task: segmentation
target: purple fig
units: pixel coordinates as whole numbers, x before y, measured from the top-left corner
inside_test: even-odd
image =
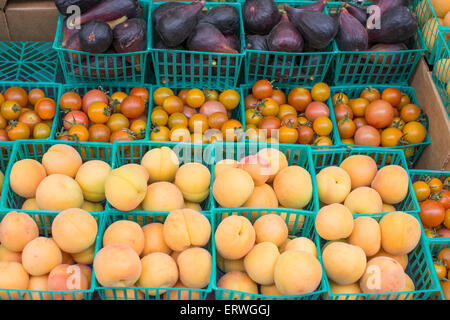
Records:
[[[246,42],[246,48],[250,50],[255,50],[266,51],[270,50],[268,49],[267,40],[267,36],[256,35],[252,35],[247,37]]]
[[[204,22],[212,24],[224,34],[237,34],[239,31],[240,23],[240,19],[238,10],[234,7],[230,5],[226,4],[221,4],[216,6],[209,10],[205,16],[199,19],[199,22]]]
[[[297,7],[297,9],[302,10],[322,11],[323,11],[328,1],[324,0],[320,0],[320,1],[304,5],[300,7]]]
[[[380,15],[382,15],[392,9],[397,7],[402,6],[407,7],[408,5],[408,0],[374,0],[372,4],[378,6],[380,9]]]
[[[187,48],[192,51],[210,52],[227,53],[238,53],[238,51],[232,48],[223,34],[214,26],[208,23],[199,23],[195,28],[192,34],[188,39],[187,44]]]
[[[281,15],[276,4],[273,0],[246,0],[243,6],[243,15],[244,25],[247,32],[252,34],[267,35],[272,29],[281,19]]]
[[[339,21],[339,31],[336,38],[337,43],[340,50],[345,51],[359,51],[366,50],[368,46],[368,36],[366,28],[354,17],[344,8],[341,8],[338,19]]]
[[[367,18],[367,14],[366,10],[357,6],[353,5],[349,3],[346,3],[344,7],[345,7],[350,14],[354,17],[364,26],[366,26]]]
[[[165,2],[167,3],[162,3],[162,4],[155,8],[151,14],[152,19],[152,23],[155,25],[166,12],[171,9],[177,7],[185,6],[186,5],[185,3],[177,2]]]
[[[272,30],[269,34],[267,40],[267,44],[270,51],[291,52],[302,52],[304,45],[303,37],[294,25],[289,21],[282,19]]]
[[[233,34],[228,34],[230,35],[225,35],[225,37],[230,47],[237,51],[240,51],[240,42],[238,38]]]
[[[388,53],[379,53],[379,52],[408,50],[408,48],[403,42],[398,44],[377,44],[369,48],[368,51],[377,51],[374,53],[369,55],[369,61],[373,63],[374,62],[378,64],[390,64],[392,63],[397,64],[401,62],[407,62],[405,61],[400,61],[402,54]],[[367,58],[367,53],[362,57]],[[402,57],[406,58],[407,61],[407,57]]]
[[[129,18],[133,18],[137,16],[138,12],[138,4],[136,0],[110,0],[106,1],[104,0],[99,3],[81,15],[80,19],[80,23],[83,24],[88,22],[92,20],[98,20],[106,22],[113,21],[122,17],[125,16]]]
[[[133,18],[116,26],[113,30],[113,45],[115,49],[118,53],[132,52],[143,51],[146,49],[147,41],[146,42],[147,25],[145,20],[137,18]]]

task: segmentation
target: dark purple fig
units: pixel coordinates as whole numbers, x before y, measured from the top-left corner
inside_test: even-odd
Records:
[[[74,13],[72,12],[68,12],[67,9],[71,6],[76,6],[80,9],[81,13],[84,13],[99,3],[102,0],[55,0],[55,4],[57,8],[60,13],[67,16],[68,15]]]
[[[397,7],[402,6],[407,7],[408,5],[408,0],[374,0],[372,4],[378,6],[380,9],[380,15],[382,15],[392,9]]]
[[[113,45],[115,50],[119,53],[143,51],[146,49],[146,42],[147,25],[145,20],[137,18],[133,18],[116,26],[113,30]]]
[[[272,29],[281,19],[281,15],[279,11],[277,6],[273,0],[246,0],[243,6],[243,15],[244,25],[247,32],[252,34],[267,35]]]
[[[304,5],[300,7],[297,7],[297,9],[304,10],[321,11],[323,11],[328,1],[322,0],[320,0],[320,1]]]
[[[72,36],[78,33],[80,29],[74,28],[69,28],[67,23],[69,18],[65,18],[63,21],[62,32],[62,40],[61,47],[66,47],[66,44]]]
[[[105,21],[106,22],[113,21],[122,17],[125,16],[129,18],[135,18],[138,14],[138,4],[136,0],[103,0],[97,5],[85,13],[81,15],[80,19],[80,23],[83,24],[93,20]]]
[[[408,8],[403,6],[398,6],[388,11],[381,16],[380,25],[379,29],[368,29],[369,41],[371,43],[398,43],[406,41],[413,36],[417,32],[418,24],[416,19]]]
[[[102,53],[106,51],[111,46],[113,39],[113,33],[111,29],[107,23],[102,21],[92,20],[82,26],[81,30],[78,33],[82,50],[87,52],[94,53]]]
[[[302,52],[304,46],[304,42],[302,36],[295,26],[289,21],[283,18],[272,30],[269,34],[267,40],[267,44],[270,51],[291,52]]]
[[[237,34],[239,31],[240,23],[240,19],[238,11],[235,7],[227,4],[221,4],[216,6],[209,10],[205,16],[199,19],[199,22],[204,22],[212,24],[224,34],[226,35],[231,34]]]
[[[360,7],[353,5],[349,3],[346,3],[344,7],[347,9],[348,13],[354,17],[364,26],[366,26],[367,18],[367,11],[364,9]]]
[[[192,51],[210,52],[227,53],[238,53],[238,51],[232,48],[223,34],[214,26],[208,23],[199,23],[195,28],[192,34],[188,39],[187,44],[187,48]]]
[[[246,42],[246,48],[250,50],[254,50],[267,51],[269,50],[268,47],[266,39],[267,39],[267,36],[255,35],[251,35],[247,37]]]
[[[233,34],[227,34],[229,35],[225,35],[225,37],[230,47],[237,51],[240,51],[240,42],[238,38]]]
[[[395,63],[393,64],[403,63],[407,61],[400,61],[401,56],[405,56],[400,53],[378,53],[376,52],[397,51],[408,50],[408,47],[403,43],[398,44],[378,44],[373,46],[368,49],[368,51],[375,51],[374,53],[369,55],[369,61],[373,63],[380,64],[388,64]],[[367,54],[364,54],[362,57],[367,58]],[[401,60],[406,60],[407,58],[405,57]]]
[[[198,15],[204,6],[204,1],[198,2],[193,2],[184,6],[180,6],[172,8],[166,11],[156,23],[155,28],[164,43],[168,46],[176,46],[181,44],[191,35],[197,24]]]
[[[74,33],[71,37],[64,41],[62,45],[60,46],[63,48],[72,50],[77,51],[82,51],[81,47],[80,40],[78,33]],[[67,61],[72,61],[75,63],[77,63],[84,60],[86,56],[85,54],[81,54],[74,52],[64,52],[64,53],[66,57]]]
[[[339,19],[339,31],[336,38],[336,41],[340,50],[345,51],[359,51],[366,50],[368,46],[368,36],[366,28],[354,17],[344,8],[341,8],[339,14],[338,21]]]
[[[292,7],[289,5],[285,5],[285,6],[289,19],[299,31],[310,47],[317,49],[324,49],[330,44],[335,37],[339,29],[337,21],[323,12],[308,10],[297,9]]]
[[[177,7],[185,6],[186,5],[185,3],[177,2],[165,2],[155,8],[151,14],[152,19],[152,23],[155,25],[166,12],[171,9]]]

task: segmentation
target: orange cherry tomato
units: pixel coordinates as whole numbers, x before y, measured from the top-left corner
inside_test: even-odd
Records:
[[[259,108],[260,111],[263,116],[277,116],[279,112],[279,105],[276,101],[271,98],[267,98],[263,100],[262,99],[262,103]]]
[[[21,122],[14,121],[13,123],[9,125],[6,129],[9,139],[13,141],[23,139],[28,139],[30,136],[31,132],[29,126]]]
[[[82,106],[82,100],[78,93],[77,93],[73,91],[68,91],[61,96],[60,101],[60,109],[61,111],[70,110],[80,110]]]
[[[260,100],[256,99],[253,95],[249,94],[244,99],[244,105],[245,109],[254,109],[259,101]]]
[[[94,102],[89,106],[88,111],[88,116],[91,121],[95,123],[106,123],[109,119],[111,115],[111,109],[106,103],[102,102]]]
[[[110,98],[111,98],[111,106],[113,110],[114,113],[118,113],[121,112],[121,105],[124,99],[128,97],[128,96],[126,93],[118,91],[118,92],[113,93]]]
[[[0,129],[0,141],[8,141],[10,140],[7,132],[5,129]]]
[[[331,120],[327,117],[323,116],[319,116],[321,117],[316,118],[313,123],[313,129],[316,134],[320,136],[328,136],[331,132],[333,127],[332,124]]]
[[[208,122],[208,118],[204,115],[199,113],[192,116],[189,120],[189,130],[193,133],[197,134],[201,133],[203,134],[209,127]]]
[[[50,137],[51,131],[51,127],[48,126],[48,124],[42,122],[35,125],[33,131],[33,138],[36,139],[46,139]]]
[[[87,128],[85,126],[81,125],[73,125],[69,131],[69,136],[71,136],[74,141],[88,141],[89,139],[89,132]]]
[[[312,143],[313,142],[314,132],[312,128],[302,125],[298,129],[298,138],[297,143],[300,144],[306,144],[308,145]]]
[[[296,87],[289,92],[288,97],[288,104],[294,107],[297,111],[302,112],[304,112],[307,106],[312,102],[312,98],[311,94],[308,89],[307,89],[303,87]]]
[[[6,119],[5,119],[1,113],[0,114],[0,129],[5,129],[7,125],[8,124]]]
[[[169,115],[175,113],[181,113],[183,110],[184,106],[183,102],[179,97],[175,96],[170,96],[165,99],[163,104],[162,105],[163,108]]]
[[[109,100],[105,93],[103,91],[96,89],[94,89],[89,91],[83,96],[82,101],[82,109],[86,114],[88,113],[88,109],[91,104],[95,102],[104,102],[105,104],[109,104]]]
[[[193,108],[199,108],[202,106],[206,99],[204,93],[199,89],[195,88],[190,90],[189,91],[187,94],[186,101],[187,105]]]
[[[145,103],[143,99],[138,96],[135,96],[131,95],[126,98],[125,98],[121,104],[121,113],[125,116],[130,119],[136,118],[142,115],[145,111]]]
[[[150,138],[151,141],[169,141],[170,138],[169,133],[170,135],[170,130],[165,126],[160,126],[151,131]]]
[[[225,141],[235,141],[235,142],[241,139],[244,133],[242,124],[237,120],[233,119],[230,119],[225,122],[222,126],[221,130]]]
[[[262,99],[269,98],[272,96],[273,92],[273,87],[271,83],[269,81],[265,80],[260,80],[256,82],[252,88],[252,95],[257,99]]]
[[[408,104],[403,107],[402,108],[400,112],[401,119],[405,121],[406,122],[416,121],[419,118],[420,114],[420,109],[417,105],[413,104]]]
[[[210,128],[217,129],[221,129],[223,124],[228,120],[228,115],[222,112],[214,112],[208,119],[208,125]]]
[[[28,111],[20,116],[18,121],[26,124],[30,127],[30,131],[33,132],[35,125],[36,125],[41,122],[41,120],[38,114],[34,111]]]
[[[110,137],[110,142],[113,143],[117,141],[133,141],[134,139],[132,135],[130,135],[129,131],[126,129],[120,129],[122,130],[118,130],[112,133]]]
[[[170,137],[170,141],[175,142],[190,142],[191,136],[191,135],[188,129],[184,126],[176,126],[171,129],[169,135]]]
[[[133,123],[130,127],[130,131],[135,134],[135,138],[138,139],[142,139],[145,137],[147,124],[146,123],[144,120],[137,120],[133,122]]]
[[[391,87],[386,89],[382,92],[382,99],[390,103],[393,107],[397,107],[401,102],[402,94],[400,90],[396,88]]]
[[[17,104],[22,107],[26,107],[28,102],[28,96],[27,92],[23,89],[19,87],[9,87],[3,94],[5,101],[9,100],[16,101]]]
[[[380,100],[381,99],[381,95],[378,89],[370,87],[368,87],[363,90],[360,96],[360,98],[363,98],[369,101],[370,102],[372,102],[376,100]]]
[[[45,95],[44,91],[38,88],[33,88],[35,89],[30,90],[28,94],[28,100],[30,103],[30,104],[34,106],[39,99],[44,98],[45,98]]]
[[[178,97],[182,100],[184,104],[187,104],[186,100],[187,96],[187,94],[189,91],[189,89],[183,89],[178,92]]]
[[[348,104],[349,102],[348,96],[344,93],[340,92],[333,95],[332,100],[333,105],[342,104]]]
[[[154,105],[158,106],[162,106],[166,98],[171,97],[169,96],[174,96],[174,92],[169,88],[165,87],[163,87],[156,89],[153,93],[153,95]]]
[[[278,133],[278,138],[280,143],[284,143],[293,144],[297,142],[298,136],[299,134],[297,129],[295,128],[285,126],[281,126]]]
[[[362,98],[358,98],[356,99],[350,99],[349,103],[348,104],[351,108],[355,117],[364,117],[365,115],[366,110],[367,106],[371,103],[366,99]]]
[[[93,125],[89,127],[89,141],[94,142],[108,142],[110,141],[111,131],[107,125],[103,124],[93,124]]]
[[[223,91],[219,96],[219,101],[225,106],[227,110],[232,110],[236,108],[239,105],[240,101],[240,94],[235,90],[230,89]]]
[[[219,99],[219,95],[217,91],[213,89],[204,89],[203,92],[205,96],[206,101],[218,101]]]
[[[1,104],[0,111],[2,116],[7,120],[17,120],[19,117],[21,113],[22,107],[15,101],[9,100],[7,100]]]
[[[274,89],[272,93],[272,94],[271,98],[277,102],[280,105],[286,104],[286,102],[287,102],[285,93],[282,90],[278,89]]]
[[[43,98],[38,101],[35,106],[35,110],[41,119],[46,120],[53,119],[55,115],[56,111],[56,104],[54,100],[50,98]]]
[[[142,87],[136,87],[132,89],[129,94],[131,96],[136,96],[141,98],[144,102],[146,105],[149,101],[149,92],[146,88]]]
[[[183,114],[178,112],[176,113],[171,114],[168,120],[168,125],[170,129],[174,128],[176,126],[180,126],[187,127],[188,125],[188,120],[186,116]]]
[[[129,128],[130,124],[128,118],[122,114],[120,113],[116,113],[111,115],[106,124],[112,132],[113,132],[120,129],[125,129]]]
[[[317,101],[324,102],[330,97],[330,89],[328,85],[325,83],[321,82],[314,85],[311,90],[311,94],[313,101]]]
[[[169,116],[168,115],[166,111],[161,108],[162,109],[154,110],[152,111],[151,118],[151,123],[160,126],[164,126],[167,124]]]

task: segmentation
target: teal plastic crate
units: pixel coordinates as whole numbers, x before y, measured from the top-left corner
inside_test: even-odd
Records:
[[[82,142],[76,143],[72,141],[38,140],[19,140],[14,143],[14,146],[6,172],[0,201],[0,208],[6,210],[18,210],[22,208],[22,206],[26,199],[14,193],[10,187],[10,176],[11,170],[15,162],[25,159],[33,159],[41,163],[44,153],[52,146],[58,144],[63,144],[73,146],[79,153],[84,163],[85,162],[91,160],[101,160],[110,164],[110,162],[112,151],[112,144],[100,143],[84,143]],[[33,214],[42,214],[42,210],[29,210],[27,211]],[[105,208],[105,202],[102,203],[104,210]],[[93,214],[98,214],[98,212],[90,212]],[[100,212],[101,215],[105,210]]]
[[[59,113],[58,120],[56,124],[55,137],[56,138],[64,131],[63,124],[63,120],[65,113],[60,110],[59,102],[62,95],[67,92],[75,90],[79,94],[81,98],[89,91],[95,89],[99,89],[105,92],[105,94],[109,97],[115,92],[121,91],[127,94],[135,87],[142,87],[146,88],[149,92],[149,99],[151,99],[153,91],[152,90],[152,86],[147,84],[116,83],[112,83],[98,82],[99,83],[81,84],[69,84],[61,85],[61,92],[58,98],[58,107]],[[146,104],[147,120],[147,124],[151,123],[150,122],[150,115],[151,103],[150,101]],[[150,134],[148,124],[147,126],[144,139],[148,139]],[[94,143],[92,142],[85,142],[88,143]]]
[[[332,149],[312,150],[312,159],[316,175],[324,168],[331,166],[339,166],[347,157],[354,155],[366,155],[374,159],[379,169],[388,165],[397,165],[403,167],[407,172],[409,171],[404,154],[399,150],[379,148],[354,147],[356,148],[338,148]],[[419,212],[418,202],[413,189],[411,180],[409,180],[409,188],[408,193],[405,199],[399,203],[394,205],[397,210],[412,214],[415,214]],[[377,211],[372,214],[379,214]]]
[[[101,81],[118,82],[123,81],[135,83],[144,83],[146,76],[148,53],[151,35],[147,34],[147,50],[125,53],[106,54],[104,53],[98,54],[93,54],[88,52],[73,50],[61,47],[63,40],[63,29],[64,17],[60,13],[59,17],[55,39],[52,47],[57,53],[64,77],[66,83],[71,84],[88,83],[94,81]],[[140,17],[148,22],[149,16],[149,4],[145,1],[138,1],[142,9],[142,14]]]
[[[85,290],[54,291],[48,290],[24,290],[4,289],[0,288],[0,300],[91,300],[94,292],[94,275],[89,279],[89,289]],[[61,212],[57,211],[46,211],[46,212],[31,210],[19,210],[29,215],[37,224],[39,231],[39,236],[48,238],[51,237],[51,226],[55,217]],[[96,239],[96,243],[101,242],[100,231],[104,229],[104,214],[96,212],[98,213],[91,213],[93,217],[97,220],[98,230]],[[4,216],[11,210],[0,210],[0,220],[4,218]],[[92,265],[88,266],[92,268]]]
[[[439,291],[439,283],[433,264],[430,252],[426,242],[422,236],[421,240],[413,251],[408,254],[408,264],[405,271],[414,283],[415,287],[415,291],[408,291],[380,293],[339,294],[332,293],[328,279],[326,279],[327,293],[324,297],[325,300],[429,300],[434,296],[435,292]],[[370,215],[357,214],[352,216],[355,218],[363,216],[369,216],[379,221],[386,214]],[[321,247],[327,242],[318,236],[320,239],[320,247],[318,249],[320,256],[322,253]],[[414,218],[419,219],[416,214],[412,214]]]
[[[409,50],[397,51],[342,51],[338,49],[331,69],[331,80],[334,85],[376,83],[381,84],[385,83],[394,84],[407,84],[413,74],[415,68],[424,52],[427,50],[419,27],[417,32],[411,42],[407,43]],[[338,1],[332,3],[328,3],[328,9],[335,15],[340,4]],[[369,6],[370,2],[363,5]]]
[[[435,239],[428,239],[427,241],[429,249],[430,250],[433,261],[436,260],[440,251],[445,248],[450,248],[450,241],[444,242],[435,241]],[[439,281],[438,286],[438,292],[436,292],[434,296],[430,297],[431,300],[445,300],[444,297],[441,285]]]
[[[213,88],[233,87],[237,86],[240,71],[242,62],[245,55],[244,50],[244,30],[242,18],[241,6],[239,2],[226,3],[238,9],[240,16],[240,32],[239,36],[241,44],[240,49],[240,53],[234,54],[222,53],[202,52],[183,50],[173,50],[157,49],[156,45],[158,37],[157,33],[154,29],[150,18],[148,24],[150,39],[152,60],[157,86],[165,85],[171,87],[193,87],[197,86]],[[210,8],[222,4],[221,2],[206,2],[205,8]],[[152,2],[151,13],[156,8],[164,2]]]
[[[403,150],[409,167],[412,167],[419,158],[421,154],[427,145],[431,144],[430,138],[427,131],[425,140],[421,143],[415,144],[410,144],[402,146],[398,146],[390,148],[386,147],[382,147],[382,149],[396,149]],[[371,85],[359,86],[347,86],[331,87],[331,94],[332,96],[336,93],[340,92],[345,93],[348,97],[350,99],[359,97],[361,93],[365,88],[370,87],[377,89],[381,92],[385,89],[393,86],[391,85]],[[418,101],[413,87],[403,86],[392,85],[395,87],[399,89],[403,93],[407,94],[410,98],[412,103],[420,107],[420,105]],[[424,126],[428,132],[428,118],[422,110],[421,115],[417,121],[421,122]],[[339,137],[340,146],[347,147],[358,147],[358,145],[347,144],[343,144]],[[372,148],[370,147],[364,147],[367,148]]]
[[[95,268],[93,279],[95,286],[95,290],[99,295],[102,300],[206,300],[207,295],[211,292],[215,281],[215,273],[211,272],[209,283],[207,287],[200,289],[159,288],[137,287],[104,287],[100,285],[95,277]],[[105,217],[105,221],[104,228],[101,233],[99,241],[97,241],[95,255],[102,247],[102,242],[104,231],[113,223],[120,220],[124,220],[133,221],[143,226],[149,223],[156,222],[164,223],[169,213],[167,212],[158,212],[138,211],[131,213],[114,210],[110,210]],[[205,248],[211,253],[212,259],[212,265],[216,265],[216,253],[214,240],[214,218],[211,212],[205,211],[200,212],[210,221],[212,233],[209,242]],[[150,294],[155,289],[155,295]]]
[[[57,130],[57,126],[56,124],[59,120],[59,105],[58,103],[61,89],[59,84],[55,83],[35,82],[20,82],[4,81],[0,81],[0,93],[2,93],[9,88],[17,86],[25,90],[28,94],[30,90],[37,88],[42,90],[45,93],[46,97],[50,98],[54,100],[56,104],[56,112],[53,121],[49,138],[44,140],[49,140],[54,138]]]
[[[44,82],[54,82],[57,80],[58,60],[56,52],[52,48],[52,42],[11,41],[0,41],[0,81]]]
[[[329,117],[332,123],[333,127],[332,131],[329,137],[333,143],[332,147],[340,145],[339,132],[338,134],[337,124],[333,110],[332,106],[331,95],[330,95],[329,99],[324,103],[328,106],[330,113]],[[273,84],[274,88],[282,90],[285,94],[287,99],[290,91],[294,88],[299,87],[300,85],[277,83],[278,84]],[[241,103],[244,107],[244,114],[243,118],[245,123],[245,107],[244,100],[247,95],[251,94],[252,88],[254,83],[250,84],[242,85],[241,88],[243,94],[241,97],[242,100]],[[332,146],[324,146],[310,145],[314,149],[328,148]],[[312,86],[303,86],[311,92]],[[283,145],[295,146],[297,144],[288,144],[280,143]],[[246,141],[254,141],[250,140],[246,135]]]
[[[261,79],[265,79],[282,83],[291,83],[312,84],[318,82],[324,81],[329,68],[335,55],[337,48],[334,39],[325,50],[314,52],[303,52],[299,53],[266,51],[245,49],[245,83],[249,84]],[[288,4],[294,7],[298,7],[312,2],[309,1],[289,1],[277,0],[276,3],[280,8],[284,10],[284,4]],[[329,13],[327,4],[323,12]]]
[[[413,183],[417,181],[422,181],[427,177],[432,178],[436,178],[440,179],[443,183],[445,189],[445,182],[448,178],[450,176],[450,172],[448,171],[423,170],[411,169],[413,170],[409,170],[410,177],[412,182]],[[425,238],[429,241],[432,241],[436,243],[445,243],[449,242],[450,244],[450,238],[432,238],[428,237],[426,233],[424,234]],[[449,188],[449,186],[446,187]],[[420,212],[420,207],[419,210]]]
[[[319,252],[319,243],[317,234],[314,225],[315,216],[314,213],[306,212],[300,215],[297,210],[282,208],[266,208],[264,211],[259,208],[235,208],[231,209],[213,209],[216,221],[216,229],[222,220],[229,216],[234,215],[244,216],[253,223],[257,219],[263,215],[268,214],[273,214],[280,215],[287,224],[289,232],[289,238],[300,237],[306,237],[314,242]],[[258,288],[259,293],[257,294],[221,288],[217,287],[218,281],[214,284],[215,299],[218,300],[318,300],[322,294],[326,291],[326,283],[325,272],[322,265],[322,278],[320,285],[314,292],[302,295],[280,296],[265,295],[261,294],[260,288]],[[225,274],[216,266],[217,281]],[[318,254],[318,260],[322,264],[321,256]]]
[[[440,32],[438,32],[435,47],[436,52],[435,61],[434,67],[432,73],[432,78],[435,85],[438,91],[448,116],[450,117],[450,48],[450,41],[445,42],[444,35]]]

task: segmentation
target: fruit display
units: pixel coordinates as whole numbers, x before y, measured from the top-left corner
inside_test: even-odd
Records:
[[[21,211],[11,211],[2,215],[0,241],[0,299],[7,300],[76,300],[90,299],[92,295],[91,285],[92,281],[92,267],[95,243],[99,228],[96,218],[88,212],[79,208],[70,208],[54,214],[43,213],[33,217]],[[48,227],[41,223],[45,218],[49,223]],[[51,233],[51,237],[47,234]]]
[[[317,83],[310,89],[303,87],[276,88],[268,80],[259,80],[253,86],[243,90],[247,93],[244,100],[246,136],[248,140],[285,144],[303,144],[315,147],[328,146],[338,144],[334,117],[327,104],[330,96],[330,89],[326,83]]]
[[[440,294],[436,294],[437,298],[441,298],[444,300],[450,300],[450,247],[449,243],[431,242],[429,246],[433,258],[434,264],[435,269],[443,295],[443,298]]]
[[[167,215],[146,215],[140,224],[126,216],[119,214],[112,215],[106,223],[106,228],[102,238],[102,243],[98,244],[94,262],[95,276],[101,298],[105,300],[146,300],[150,299],[173,300],[193,300],[204,299],[211,285],[211,272],[214,261],[211,252],[211,218],[193,209],[185,208],[170,211]]]
[[[0,141],[11,141],[27,139],[49,139],[51,135],[55,117],[57,117],[57,104],[55,100],[58,95],[58,87],[50,85],[46,87],[35,87],[27,84],[27,86],[21,87],[17,86],[5,87],[0,93]]]
[[[173,90],[166,87],[161,87],[154,90],[153,95],[153,107],[151,111],[150,119],[152,124],[151,131],[149,138],[152,141],[186,142],[204,144],[209,144],[215,141],[240,141],[244,135],[244,129],[242,121],[241,98],[240,90],[236,89],[230,89],[222,90],[190,88],[178,90]]]
[[[100,87],[97,90],[88,86],[79,88],[78,92],[73,90],[64,91],[59,100],[59,106],[61,113],[61,119],[56,137],[57,140],[67,140],[79,142],[103,142],[112,143],[116,141],[132,141],[146,138],[148,115],[148,106],[150,97],[150,93],[148,89],[141,86],[121,88],[112,87],[109,92]]]

